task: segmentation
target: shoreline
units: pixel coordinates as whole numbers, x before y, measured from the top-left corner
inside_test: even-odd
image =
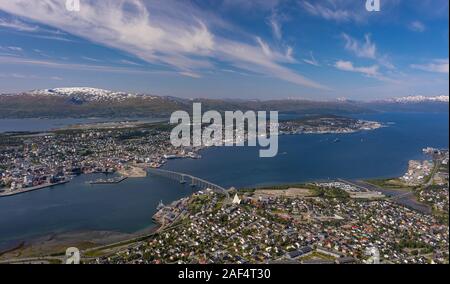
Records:
[[[135,164],[131,164],[127,166],[131,169],[120,169],[115,172],[121,175],[124,179],[120,181],[122,181],[128,178],[142,178],[147,176],[148,170],[152,168],[148,166],[141,167]],[[375,128],[371,129],[360,129],[347,132],[337,132],[333,131],[329,132],[320,132],[322,131],[313,132],[284,133],[282,132],[277,135],[280,136],[286,136],[309,135],[328,135],[332,134],[339,135],[345,135],[369,131],[374,131],[381,128],[388,127],[381,124],[380,123],[380,127]],[[0,190],[0,197],[7,197],[30,192],[46,188],[63,184],[71,182],[70,179],[58,183],[41,185],[33,187],[28,188],[25,190],[10,192],[6,193],[6,189],[2,192]],[[223,147],[221,146],[212,146],[208,147],[202,147],[196,152],[199,153],[206,149],[218,147]],[[177,157],[177,158],[184,159],[194,159],[188,156]],[[164,165],[171,159],[166,159],[166,163],[161,166],[163,169]],[[98,184],[109,184],[107,183],[92,183],[93,185]],[[201,159],[201,154],[200,157],[196,157],[195,159]],[[47,133],[45,132],[36,132],[39,133]]]
[[[4,197],[8,197],[26,193],[43,189],[51,187],[60,185],[65,184],[70,182],[70,180],[67,180],[59,182],[50,184],[44,184],[36,186],[10,192],[6,192],[6,190],[5,190],[2,192],[0,192],[0,198]]]
[[[8,241],[11,245],[0,248],[0,263],[9,259],[19,257],[38,257],[44,255],[54,255],[63,253],[67,247],[75,246],[82,250],[95,250],[102,247],[112,246],[117,244],[129,242],[137,239],[149,237],[159,231],[163,227],[159,224],[153,222],[148,226],[131,233],[127,232],[100,230],[81,230],[53,233],[49,233],[27,237],[20,239]]]
[[[121,235],[129,235],[130,239],[136,238],[144,236],[143,234],[148,230],[150,231],[155,230],[156,226],[151,226],[151,225],[156,225],[150,221],[149,223],[151,227],[145,228],[132,233],[113,232],[109,232],[111,235],[106,234],[106,238],[102,241],[107,242],[113,238],[112,234],[118,236]],[[57,240],[59,235],[66,236],[70,236],[74,239],[82,233],[73,232],[62,232],[64,233],[59,233],[54,237],[48,240],[53,241]],[[286,136],[295,135],[319,135],[330,134],[328,133],[299,133],[297,134],[289,134]],[[88,236],[93,236],[100,231],[87,231],[82,234]],[[211,147],[207,147],[199,150],[199,153],[206,154],[202,151],[205,151]],[[32,244],[37,239],[41,238],[31,238],[30,241]],[[386,178],[386,175],[381,177],[369,177],[375,179],[382,178]],[[334,134],[347,135],[352,133],[336,133]],[[47,186],[42,188],[51,187],[58,184],[47,185]],[[29,191],[21,192],[16,194],[19,194],[29,192]],[[189,157],[181,157],[183,160]],[[2,255],[2,253],[0,250],[0,259]],[[23,248],[20,247],[14,250]],[[259,186],[256,183],[255,186]],[[210,148],[215,148],[214,146]],[[274,183],[275,185],[279,183]],[[33,189],[33,191],[38,189]],[[107,230],[103,232],[108,232]],[[366,179],[368,178],[363,178]]]
[[[61,249],[73,246],[77,247],[87,252],[100,250],[105,248],[119,246],[142,239],[149,238],[153,235],[166,228],[151,218],[147,227],[131,232],[126,232],[102,230],[82,230],[61,232],[54,234],[49,234],[37,235],[27,238],[12,240],[5,240],[5,242],[13,242],[13,246],[3,248],[0,252],[0,262],[4,261],[12,255],[20,255],[25,254],[27,258],[29,253],[31,257],[40,257],[32,255],[37,251],[41,251],[41,255],[55,255],[62,252]],[[366,179],[357,179],[354,181],[363,181]],[[400,204],[406,207],[412,208],[404,204]],[[260,187],[255,185],[255,189]]]

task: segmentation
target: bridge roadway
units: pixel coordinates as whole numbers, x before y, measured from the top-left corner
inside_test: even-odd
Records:
[[[188,174],[171,171],[160,169],[150,169],[148,173],[153,173],[153,174],[176,180],[182,184],[186,184],[190,180],[190,187],[195,187],[199,189],[211,189],[215,191],[218,191],[226,195],[229,200],[229,192],[223,187],[205,180]]]

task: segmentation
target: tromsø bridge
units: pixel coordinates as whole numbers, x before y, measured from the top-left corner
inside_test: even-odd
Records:
[[[229,198],[229,194],[227,190],[223,187],[205,180],[188,174],[177,172],[160,169],[149,169],[149,173],[164,177],[178,181],[182,184],[186,184],[189,182],[190,186],[201,190],[204,189],[210,189],[225,194],[227,198]]]

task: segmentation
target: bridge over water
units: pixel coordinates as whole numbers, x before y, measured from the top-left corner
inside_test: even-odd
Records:
[[[181,183],[181,184],[185,184],[189,183],[191,187],[196,188],[201,190],[204,189],[209,189],[225,194],[227,198],[229,198],[229,194],[227,190],[223,187],[213,183],[197,177],[188,174],[177,172],[160,169],[149,169],[149,173],[168,178],[175,180]]]

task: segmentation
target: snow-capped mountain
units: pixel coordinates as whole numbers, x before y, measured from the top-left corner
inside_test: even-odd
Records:
[[[449,101],[449,96],[444,96],[446,95],[440,96],[431,96],[433,97],[422,96],[418,95],[420,96],[412,96],[402,97],[385,100],[386,102],[403,103],[413,103],[432,102],[444,102],[448,103]]]
[[[128,99],[137,98],[148,100],[154,99],[155,97],[146,95],[121,92],[116,92],[102,89],[85,87],[77,87],[73,88],[59,88],[39,90],[34,90],[30,92],[26,93],[33,96],[47,96],[66,97],[76,101],[85,101],[92,102],[109,101],[120,102]]]

